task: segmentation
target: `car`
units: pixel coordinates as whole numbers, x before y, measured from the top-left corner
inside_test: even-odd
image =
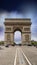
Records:
[[[6,45],[5,46],[5,47],[9,47],[9,44],[8,44]]]

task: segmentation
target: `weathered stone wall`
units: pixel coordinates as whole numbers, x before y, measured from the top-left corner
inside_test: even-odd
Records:
[[[14,40],[14,32],[18,30],[21,31],[22,37],[22,44],[26,44],[30,43],[31,39],[31,29],[30,31],[31,27],[31,19],[5,19],[5,23],[4,21],[5,27],[5,43],[8,43],[13,44]],[[18,22],[18,23],[17,24],[17,22]]]

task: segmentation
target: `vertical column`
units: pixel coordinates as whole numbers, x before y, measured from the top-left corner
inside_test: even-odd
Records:
[[[13,33],[5,33],[5,44],[13,44],[14,38],[14,37]]]
[[[25,35],[23,31],[22,36],[22,44],[25,44]]]
[[[10,44],[11,42],[11,36],[9,32],[7,33],[6,34],[6,44]]]
[[[13,44],[14,40],[14,35],[15,34],[11,33],[11,44]]]
[[[30,44],[31,40],[31,34],[30,33],[26,33],[25,36],[25,42],[26,44]]]
[[[4,44],[7,44],[7,33],[5,33],[4,41],[5,39]]]
[[[31,44],[31,33],[22,33],[22,44]]]

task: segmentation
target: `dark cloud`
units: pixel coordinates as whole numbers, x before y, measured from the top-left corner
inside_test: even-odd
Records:
[[[30,6],[32,6],[32,7],[37,5],[37,1],[35,0],[0,0],[0,12],[1,10],[12,11],[18,11],[18,12],[22,11],[23,7],[25,7],[25,9],[27,5],[30,9],[29,5]],[[25,6],[23,6],[23,5],[24,5]]]

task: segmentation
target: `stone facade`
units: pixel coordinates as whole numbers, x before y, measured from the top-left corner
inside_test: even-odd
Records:
[[[31,39],[31,19],[8,19],[6,18],[4,23],[5,27],[5,44],[10,43],[8,44],[13,44],[14,40],[14,32],[18,30],[19,31],[21,31],[22,40],[22,44],[28,44],[29,43],[30,45]]]

